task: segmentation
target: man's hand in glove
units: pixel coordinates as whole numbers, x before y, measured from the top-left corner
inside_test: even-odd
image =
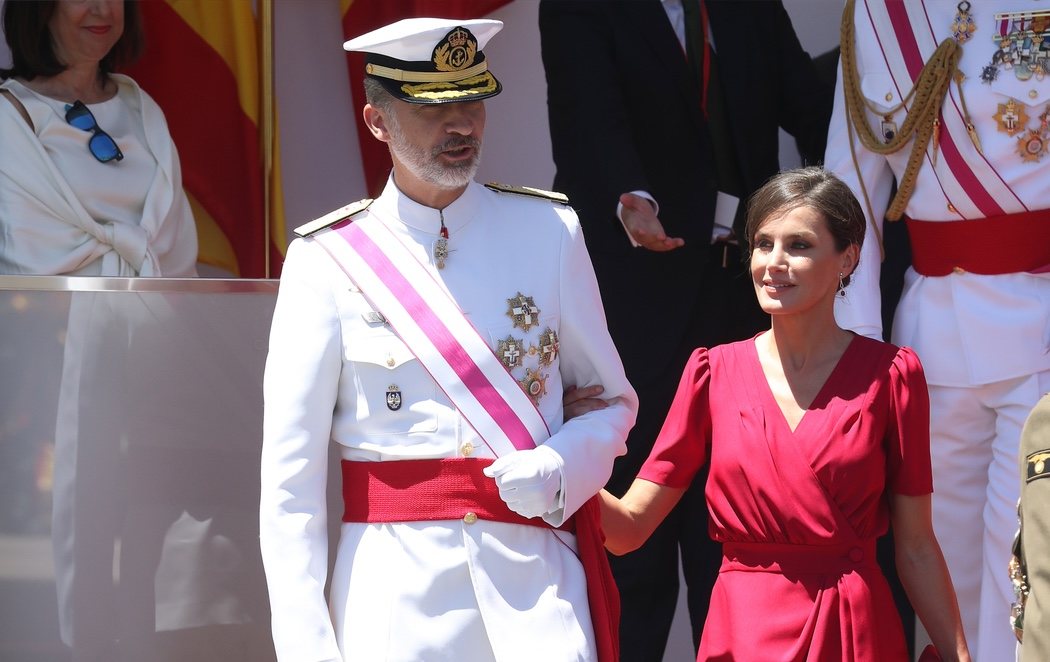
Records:
[[[534,449],[516,451],[500,457],[491,465],[483,470],[486,475],[495,479],[500,496],[511,510],[527,518],[541,516],[555,511],[560,508],[559,498],[562,487],[562,459],[553,449],[541,445]]]

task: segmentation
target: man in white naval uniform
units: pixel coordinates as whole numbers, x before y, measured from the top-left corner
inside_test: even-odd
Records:
[[[420,661],[587,661],[600,659],[575,535],[558,529],[605,484],[635,417],[638,403],[607,331],[600,296],[575,213],[550,193],[484,187],[474,182],[485,121],[483,99],[501,91],[480,50],[503,24],[492,20],[407,19],[352,40],[344,48],[367,52],[365,121],[376,138],[389,144],[393,173],[381,195],[304,227],[287,252],[272,328],[264,382],[265,416],[262,463],[261,544],[271,601],[274,641],[281,662]],[[500,362],[513,379],[511,389],[538,411],[550,433],[544,444],[497,456],[408,344],[404,335],[324,247],[339,227],[377,227],[405,248],[427,281],[449,295]],[[443,494],[420,496],[410,467],[452,464],[488,467],[469,477],[514,517],[487,518],[481,508]],[[342,458],[344,512],[332,575],[329,580],[326,493],[330,439]],[[562,391],[599,384],[610,403],[563,422]]]
[[[914,347],[923,363],[930,389],[934,490],[932,519],[955,585],[967,636],[976,660],[990,662],[1013,659],[1014,637],[1008,621],[1012,593],[1006,570],[1016,521],[1019,435],[1026,415],[1050,385],[1050,134],[1050,1],[992,2],[851,0],[846,6],[842,64],[824,165],[849,184],[871,215],[867,240],[851,288],[835,309],[840,325],[867,335],[882,336],[879,294],[880,234],[884,217],[906,219],[913,256],[893,324],[892,343]],[[894,179],[899,187],[896,199],[889,200]]]

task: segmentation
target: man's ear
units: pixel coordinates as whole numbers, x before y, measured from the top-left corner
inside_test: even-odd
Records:
[[[375,138],[383,142],[389,142],[390,135],[385,117],[383,111],[371,104],[366,104],[362,111],[364,123]]]

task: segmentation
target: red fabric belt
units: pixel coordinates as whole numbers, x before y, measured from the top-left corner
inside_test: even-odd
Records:
[[[472,518],[550,528],[542,519],[523,517],[508,509],[500,497],[494,480],[483,475],[482,469],[494,462],[489,459],[429,459],[385,462],[362,462],[342,461],[344,513],[342,521],[372,523],[462,519],[467,522]],[[604,536],[601,530],[598,500],[594,497],[585,503],[560,530],[576,532],[578,554],[586,576],[588,600],[597,648],[599,662],[617,662],[619,658],[618,628],[620,605],[618,593],[604,548]]]
[[[723,544],[723,559],[722,570],[741,570],[759,572],[775,572],[787,574],[843,574],[863,567],[878,568],[875,552],[875,541],[871,539],[842,544],[814,545],[779,543],[727,542]]]
[[[481,470],[493,463],[492,459],[450,458],[383,462],[362,462],[342,461],[344,513],[342,521],[372,523],[462,519],[471,513],[479,519],[550,528],[541,518],[525,518],[510,510],[500,497],[494,480],[484,475]]]
[[[916,272],[925,276],[944,276],[960,270],[977,274],[990,275],[1026,272],[1044,272],[1050,270],[1050,209],[983,218],[955,221],[924,221],[906,218],[912,250],[912,263]]]

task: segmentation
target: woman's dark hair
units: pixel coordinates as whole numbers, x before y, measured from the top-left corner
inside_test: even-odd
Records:
[[[39,76],[50,77],[65,71],[67,65],[58,60],[48,25],[56,9],[56,0],[8,0],[4,3],[3,20],[3,31],[12,56],[12,68],[0,70],[0,78],[19,77],[26,80],[31,80]],[[99,63],[100,75],[106,75],[125,65],[133,63],[143,51],[144,39],[138,2],[134,0],[124,0],[124,29],[118,41]]]
[[[807,167],[782,172],[774,176],[751,196],[748,203],[745,231],[749,256],[753,248],[754,239],[761,223],[773,215],[785,214],[799,207],[808,206],[821,213],[840,253],[852,245],[862,246],[866,227],[865,217],[859,203],[847,185],[835,176],[819,167]],[[848,276],[844,280],[848,283]]]

